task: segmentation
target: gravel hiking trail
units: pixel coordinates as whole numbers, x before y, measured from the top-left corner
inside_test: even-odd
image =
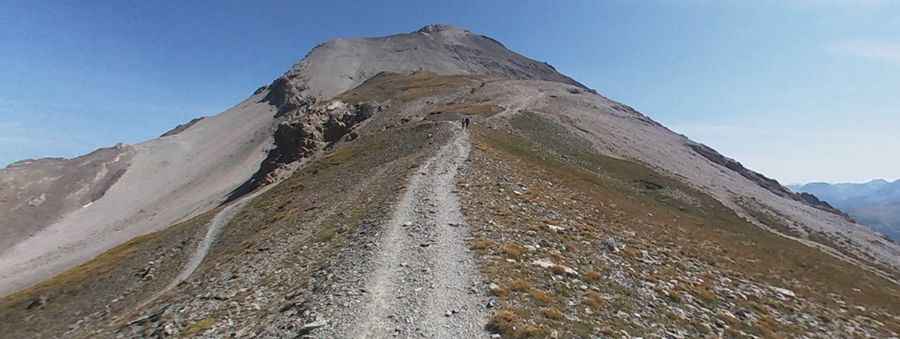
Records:
[[[241,208],[254,198],[274,185],[270,185],[238,200],[231,203],[218,212],[208,224],[206,234],[176,277],[167,285],[162,289],[136,306],[133,312],[140,312],[146,306],[155,301],[163,295],[170,291],[189,278],[197,269],[206,257],[210,249],[225,225],[241,210]],[[134,313],[130,313],[125,317],[118,318],[126,320]]]
[[[345,338],[467,338],[490,337],[484,329],[487,313],[483,306],[485,298],[480,291],[481,280],[474,259],[465,242],[469,227],[464,223],[455,189],[455,177],[468,158],[470,150],[468,131],[458,129],[457,136],[439,150],[436,155],[425,162],[410,178],[403,196],[395,208],[392,217],[383,234],[365,285],[365,301],[361,310],[345,310],[355,314],[356,320],[339,325]]]

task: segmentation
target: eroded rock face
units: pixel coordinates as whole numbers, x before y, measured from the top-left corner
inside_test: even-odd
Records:
[[[314,97],[303,95],[303,91],[307,89],[302,80],[299,79],[300,75],[295,73],[291,74],[290,73],[277,78],[269,87],[269,92],[262,100],[278,107],[278,113],[275,117],[280,117],[292,112],[296,112],[304,109],[314,104],[316,100]]]
[[[89,204],[101,198],[105,193],[126,171],[133,153],[133,147],[119,144],[113,147],[99,149],[86,155],[72,159],[52,158],[19,161],[0,171],[0,219],[3,227],[0,227],[0,251],[5,250],[19,241],[35,233],[58,219],[65,214]]]
[[[272,99],[283,104],[279,108],[279,116],[281,120],[274,133],[274,145],[254,176],[230,194],[227,201],[231,201],[257,188],[273,182],[285,172],[289,172],[299,161],[312,156],[327,146],[338,142],[360,124],[382,108],[368,103],[348,104],[338,101],[329,101],[315,106],[315,99],[308,97],[285,97],[277,93]],[[276,91],[286,93],[281,90]]]

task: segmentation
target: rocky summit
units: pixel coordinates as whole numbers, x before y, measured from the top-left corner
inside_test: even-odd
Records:
[[[896,337],[900,331],[900,247],[811,194],[799,194],[707,146],[676,133],[635,109],[607,98],[551,67],[512,51],[492,38],[449,25],[429,25],[413,32],[373,38],[334,39],[317,46],[289,70],[224,113],[187,122],[147,142],[101,149],[78,158],[22,160],[0,171],[0,336],[11,338],[591,338],[801,337],[805,338]]]

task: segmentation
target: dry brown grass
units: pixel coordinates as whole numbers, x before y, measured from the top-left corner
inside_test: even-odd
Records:
[[[534,300],[541,304],[550,304],[553,300],[553,299],[549,293],[538,289],[531,289],[530,294]]]
[[[409,75],[385,72],[375,75],[353,90],[340,94],[336,99],[351,103],[356,103],[362,101],[384,101],[389,99],[406,102],[451,91],[455,92],[467,87],[475,87],[481,84],[477,77],[460,75],[442,76],[430,72],[420,71]]]
[[[520,259],[523,254],[527,252],[526,248],[522,246],[515,243],[506,243],[500,248],[501,252],[507,257],[513,259]]]
[[[490,290],[491,295],[504,299],[508,297],[509,293],[509,289],[501,287],[498,287],[498,288]]]
[[[497,244],[493,241],[488,239],[477,239],[472,241],[470,247],[475,250],[483,251],[484,250],[488,250],[492,248],[495,248]]]
[[[542,313],[546,318],[554,320],[562,320],[564,317],[563,313],[558,309],[554,307],[550,307],[542,309]]]
[[[534,325],[529,324],[525,324],[519,330],[514,333],[513,338],[545,338],[547,333],[542,327]]]
[[[565,275],[566,273],[566,268],[561,265],[555,265],[551,267],[551,270],[554,274],[559,275]]]
[[[602,273],[597,271],[592,271],[584,274],[584,279],[589,282],[599,282],[602,278]]]
[[[590,291],[585,294],[583,303],[588,306],[592,308],[593,310],[598,311],[602,309],[602,307],[606,305],[606,301],[598,292]]]
[[[785,337],[778,334],[782,327],[781,325],[767,316],[764,316],[757,320],[754,327],[759,333],[763,338],[772,339],[780,339]]]
[[[515,332],[516,327],[516,322],[520,321],[520,317],[515,312],[508,310],[500,310],[493,315],[486,326],[489,331],[496,333],[506,334]]]
[[[546,330],[542,327],[538,325],[527,323],[518,313],[511,310],[500,310],[493,315],[486,326],[486,329],[491,332],[500,334],[505,338],[523,339],[530,338],[545,338],[547,334]]]
[[[705,303],[710,304],[716,302],[718,298],[715,293],[708,288],[704,286],[698,286],[691,289],[693,295],[694,295],[699,299]]]
[[[510,288],[512,291],[521,292],[526,292],[530,291],[532,285],[529,281],[521,278],[517,278],[510,283]]]

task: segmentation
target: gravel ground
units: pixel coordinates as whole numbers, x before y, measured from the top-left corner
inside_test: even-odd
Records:
[[[423,164],[410,179],[388,225],[384,228],[370,265],[362,270],[368,271],[365,279],[359,280],[356,290],[362,293],[347,293],[338,299],[353,299],[335,302],[341,308],[332,314],[330,324],[315,336],[323,338],[374,338],[397,337],[458,338],[489,337],[484,328],[487,313],[483,305],[487,302],[473,256],[464,242],[470,231],[463,220],[455,190],[456,175],[467,160],[470,148],[467,131],[457,131],[458,135],[449,143],[443,146],[436,155]],[[347,307],[354,304],[362,307]]]
[[[189,259],[175,278],[165,287],[146,300],[140,303],[134,308],[136,311],[141,309],[155,301],[160,297],[170,291],[189,278],[197,269],[206,257],[211,247],[218,237],[223,227],[249,202],[254,198],[268,189],[263,188],[252,194],[246,196],[237,201],[231,203],[216,214],[213,218],[207,225],[207,230],[205,236],[199,243]]]

